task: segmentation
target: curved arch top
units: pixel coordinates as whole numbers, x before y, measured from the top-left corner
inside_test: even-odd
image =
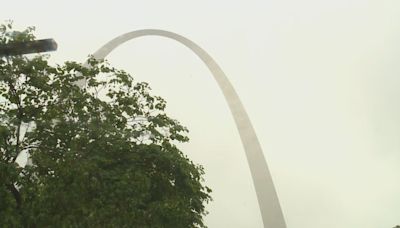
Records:
[[[121,35],[110,41],[93,54],[94,58],[99,59],[103,59],[112,51],[120,45],[135,38],[145,36],[158,36],[170,38],[181,43],[193,51],[207,66],[213,75],[224,95],[234,119],[244,148],[250,169],[262,217],[263,223],[265,228],[286,228],[286,225],[279,201],[270,173],[259,142],[253,127],[239,97],[223,71],[210,55],[199,46],[190,40],[182,36],[175,33],[163,30],[151,29],[144,29],[131,32]]]

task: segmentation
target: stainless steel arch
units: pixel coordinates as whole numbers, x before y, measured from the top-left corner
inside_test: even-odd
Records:
[[[266,228],[286,228],[285,221],[271,175],[269,170],[256,134],[248,116],[236,92],[231,84],[222,70],[210,55],[206,51],[190,40],[182,36],[172,32],[162,30],[150,29],[144,29],[131,32],[121,35],[110,41],[92,55],[97,59],[103,59],[113,50],[123,43],[138,37],[147,36],[158,36],[170,38],[181,43],[193,51],[207,66],[213,75],[224,95],[234,119],[242,141],[246,154],[256,192],[264,226]]]

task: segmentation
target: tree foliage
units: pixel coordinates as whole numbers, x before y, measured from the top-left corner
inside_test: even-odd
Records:
[[[41,55],[0,57],[0,224],[7,227],[95,227],[99,226],[112,227],[205,227],[202,218],[206,213],[204,206],[211,199],[209,194],[211,190],[203,184],[203,168],[189,160],[175,145],[176,142],[184,142],[188,140],[186,135],[187,129],[165,114],[166,103],[161,97],[153,96],[147,83],[136,83],[128,73],[114,68],[105,62],[91,58],[88,62],[91,67],[87,68],[75,62],[67,62],[61,65],[50,66],[47,61],[48,57]],[[10,42],[34,40],[33,27],[20,32],[12,31],[12,24],[0,25],[0,46]],[[18,157],[28,155],[32,161],[30,165],[21,166],[16,162]],[[82,89],[76,84],[86,82]]]

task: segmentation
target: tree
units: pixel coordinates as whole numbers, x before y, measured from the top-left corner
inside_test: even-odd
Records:
[[[165,114],[166,102],[160,97],[151,95],[148,83],[136,83],[128,73],[111,67],[107,62],[89,59],[90,68],[86,68],[75,62],[67,62],[61,65],[49,66],[46,55],[10,56],[0,58],[0,224],[12,227],[95,227],[99,226],[114,227],[204,227],[205,204],[211,200],[210,194],[211,190],[203,184],[203,168],[190,160],[176,147],[175,143],[189,141],[186,135],[187,129],[178,122]],[[34,40],[33,27],[20,32],[13,31],[11,23],[0,27],[0,45],[10,42]],[[27,154],[32,161],[31,165],[21,166],[16,162],[18,157]],[[79,88],[76,83],[86,80],[86,86]]]

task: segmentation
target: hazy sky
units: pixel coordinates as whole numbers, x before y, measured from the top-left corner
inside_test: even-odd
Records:
[[[67,60],[84,61],[86,57],[114,37],[133,30],[148,28],[169,30],[188,37],[209,52],[225,72],[241,97],[257,132],[273,177],[289,228],[391,228],[400,222],[400,0],[346,0],[324,1],[320,0],[240,1],[180,1],[176,0],[162,1],[74,1],[8,1],[2,0],[0,20],[12,19],[19,28],[36,25],[38,38],[53,38],[59,43],[58,51],[52,54],[51,61],[60,63]],[[244,152],[232,118],[222,95],[208,70],[193,53],[177,42],[159,37],[144,37],[125,44],[108,56],[111,63],[128,71],[140,81],[149,81],[154,93],[168,99],[168,113],[190,129],[191,142],[181,147],[195,162],[205,165],[207,185],[212,188],[214,201],[208,205],[209,214],[205,219],[209,227],[257,228],[263,226]]]

